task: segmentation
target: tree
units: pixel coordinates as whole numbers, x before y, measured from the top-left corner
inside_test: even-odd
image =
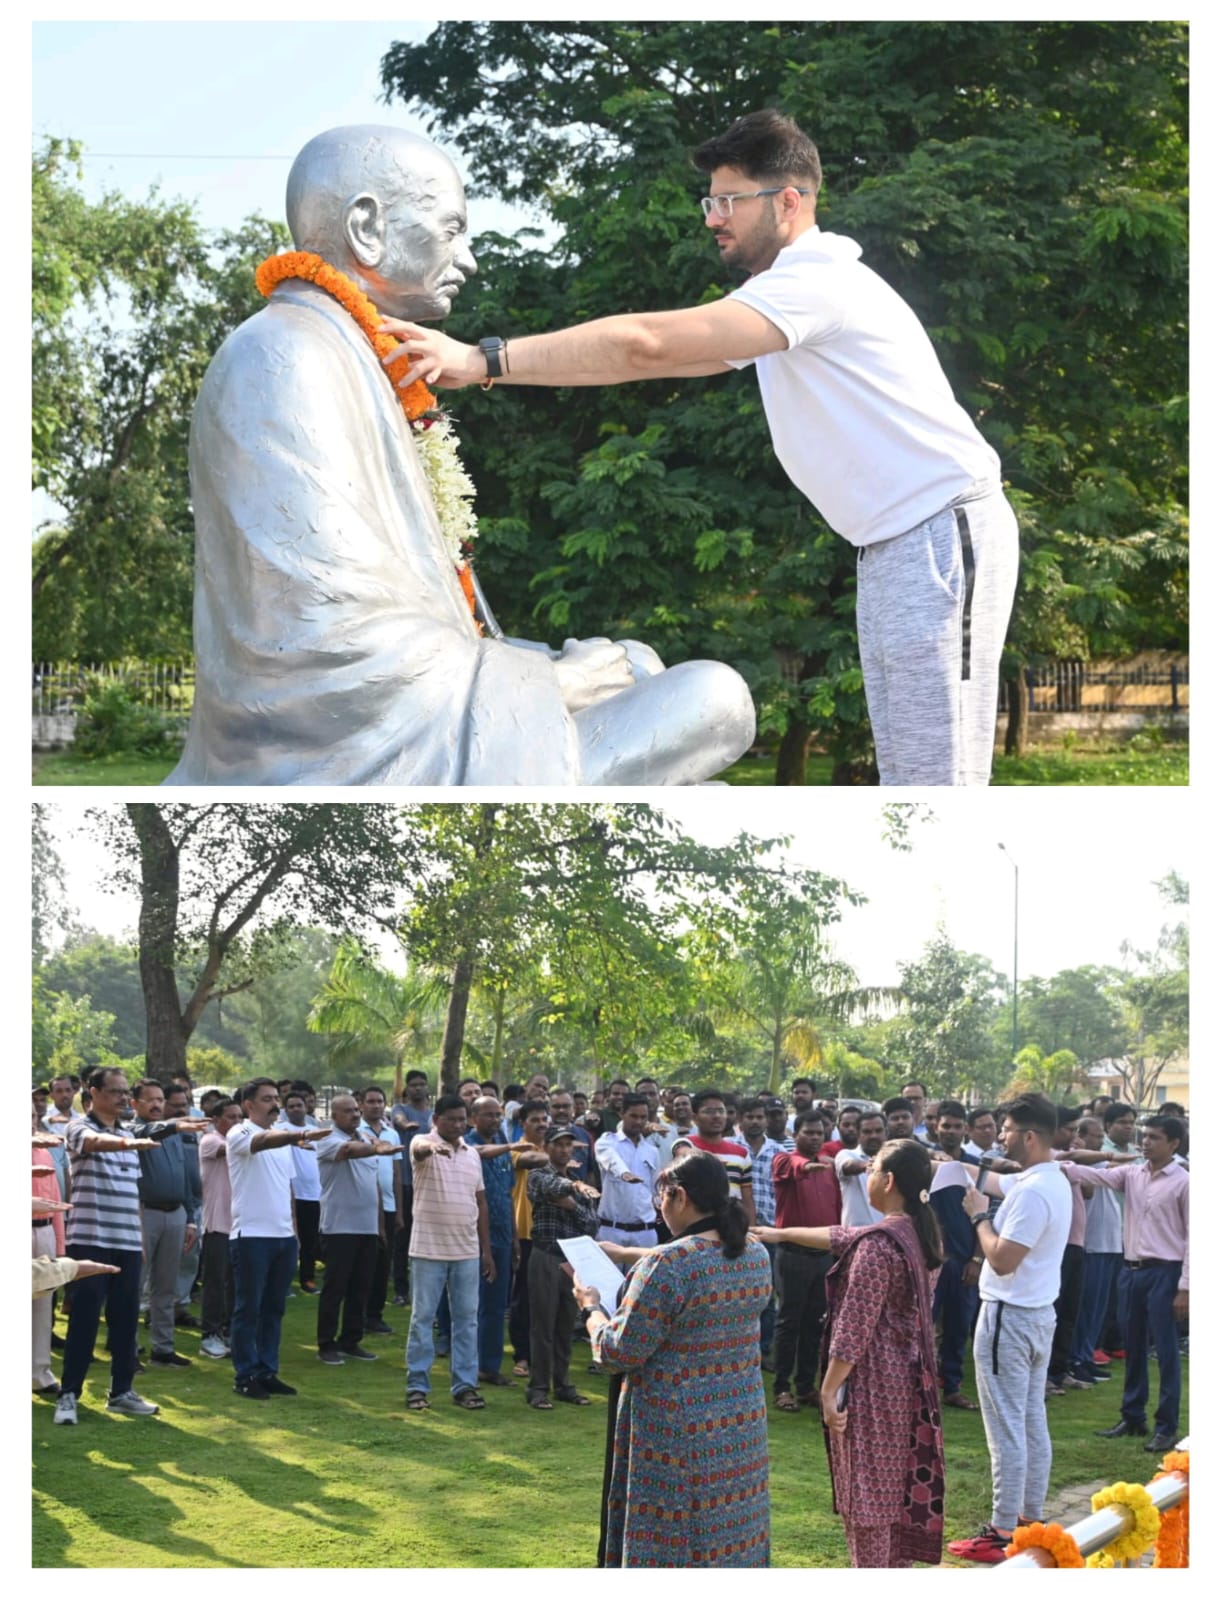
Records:
[[[925,1081],[933,1097],[998,1086],[1005,1071],[1005,1059],[996,1046],[993,1027],[1005,980],[984,957],[956,949],[942,926],[925,946],[920,959],[900,965],[900,992],[904,1007],[892,1026],[896,1044],[907,1064],[906,1070]]]
[[[335,1066],[348,1065],[373,1051],[394,1062],[394,1099],[403,1099],[405,1067],[436,1047],[447,985],[435,975],[409,970],[401,975],[391,972],[368,955],[356,940],[346,939],[337,947],[329,972],[313,998],[306,1025],[312,1033],[329,1036],[329,1063]]]
[[[65,888],[62,863],[51,836],[48,806],[36,802],[32,807],[31,862],[32,894],[32,949],[35,966],[45,958],[52,930],[66,926]]]
[[[1186,917],[1179,921],[1162,926],[1154,949],[1142,952],[1127,942],[1121,948],[1128,964],[1118,990],[1125,1032],[1125,1048],[1116,1061],[1123,1084],[1125,1098],[1141,1109],[1150,1106],[1161,1074],[1171,1061],[1186,1054],[1189,1043],[1189,931]],[[1164,901],[1170,907],[1186,907],[1190,901],[1187,882],[1173,871],[1157,885]]]
[[[112,192],[89,202],[77,186],[81,146],[50,138],[33,157],[33,481],[62,507],[62,516],[42,532],[33,549],[34,649],[38,659],[190,655],[193,533],[185,451],[193,400],[208,362],[228,332],[262,303],[253,285],[253,266],[288,240],[284,227],[255,217],[208,240],[190,206],[152,193],[137,203]]]
[[[1121,975],[1116,968],[1087,966],[1060,971],[1049,978],[1033,977],[1019,983],[1018,1028],[1020,1038],[1040,1040],[1058,1050],[1068,1050],[1087,1067],[1122,1053],[1124,1032],[1117,991]],[[1007,1020],[998,1020],[998,1046],[1008,1049],[1010,1039]]]
[[[743,893],[802,893],[819,907],[824,922],[834,921],[847,886],[823,875],[768,862],[775,842],[742,834],[727,846],[705,846],[683,837],[665,816],[642,804],[514,805],[489,803],[420,805],[415,814],[428,841],[400,932],[411,959],[451,973],[441,1064],[442,1086],[456,1086],[475,978],[520,985],[526,974],[546,968],[557,985],[579,998],[587,1021],[602,1029],[610,1003],[629,1004],[634,972],[656,970],[685,928],[703,916],[732,921]],[[616,979],[591,998],[596,963],[607,975],[619,963]]]
[[[1015,1058],[1013,1075],[1003,1094],[1006,1100],[1021,1093],[1031,1091],[1043,1094],[1055,1103],[1065,1099],[1082,1078],[1082,1064],[1071,1050],[1063,1049],[1044,1055],[1037,1044],[1029,1043],[1020,1050]]]
[[[453,320],[458,337],[538,332],[605,314],[699,303],[724,291],[698,221],[689,151],[750,107],[773,104],[818,133],[826,179],[819,212],[828,227],[859,239],[868,262],[906,298],[926,325],[957,394],[999,454],[1021,512],[1025,561],[1005,669],[1020,714],[1022,668],[1043,653],[1185,646],[1187,26],[1174,22],[451,22],[441,23],[421,45],[395,44],[381,63],[385,90],[425,116],[467,159],[475,189],[536,204],[561,232],[551,251],[530,235],[479,241],[480,279]],[[801,782],[812,736],[837,755],[836,782],[867,776],[869,743],[855,642],[853,557],[776,466],[752,376],[457,397],[481,515],[480,557],[486,586],[509,628],[640,633],[672,659],[712,653],[732,662],[752,686],[762,731],[780,738],[776,782]]]
[[[112,852],[118,881],[140,893],[139,966],[147,1017],[148,1069],[163,1077],[186,1067],[186,1046],[210,1003],[251,987],[260,971],[271,970],[282,957],[284,929],[307,917],[338,929],[368,927],[380,917],[386,920],[411,855],[400,813],[386,805],[132,804],[91,813]]]

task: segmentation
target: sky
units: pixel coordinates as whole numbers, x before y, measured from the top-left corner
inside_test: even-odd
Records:
[[[749,809],[714,789],[649,797],[690,835],[707,843],[723,843],[743,828],[759,837],[792,836],[787,859],[841,879],[868,898],[865,907],[848,908],[830,935],[837,954],[851,963],[865,986],[897,983],[899,962],[915,959],[942,924],[955,945],[986,956],[1007,978],[1013,971],[1014,867],[1017,863],[1019,979],[1086,964],[1119,964],[1125,939],[1142,949],[1153,947],[1160,927],[1178,916],[1158,899],[1155,884],[1172,869],[1191,881],[1194,861],[1186,825],[1189,795],[1182,791],[992,790],[984,807],[971,792],[939,794],[927,801],[937,820],[913,827],[911,853],[897,853],[882,840],[882,795],[854,790],[785,792],[751,789]],[[68,875],[68,899],[78,920],[116,937],[135,927],[137,904],[102,890],[106,862],[83,824],[82,796],[59,803],[54,827]]]

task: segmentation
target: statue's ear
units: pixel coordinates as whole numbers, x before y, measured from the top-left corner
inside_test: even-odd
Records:
[[[384,211],[381,202],[373,194],[360,194],[349,201],[345,211],[344,222],[345,241],[355,261],[365,267],[377,267],[384,256]]]

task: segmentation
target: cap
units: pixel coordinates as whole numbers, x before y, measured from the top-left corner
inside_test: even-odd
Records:
[[[544,1144],[550,1144],[563,1139],[575,1140],[575,1134],[571,1126],[563,1126],[552,1124],[547,1127],[544,1134]]]

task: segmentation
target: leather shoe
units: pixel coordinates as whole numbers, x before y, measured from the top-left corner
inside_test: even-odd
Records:
[[[1156,1454],[1164,1454],[1177,1448],[1178,1440],[1176,1433],[1158,1430],[1154,1435],[1143,1447],[1146,1451]]]
[[[1122,1418],[1119,1423],[1106,1430],[1098,1430],[1095,1436],[1109,1438],[1118,1438],[1126,1436],[1144,1436],[1148,1434],[1148,1428],[1146,1424],[1132,1422]]]

